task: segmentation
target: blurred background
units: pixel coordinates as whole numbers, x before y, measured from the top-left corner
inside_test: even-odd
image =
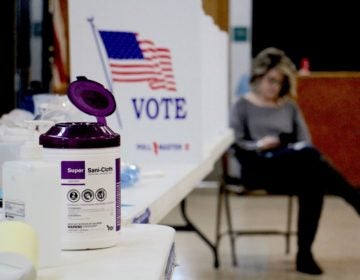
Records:
[[[240,82],[236,70],[245,72],[249,65],[249,60],[262,49],[269,46],[275,46],[284,50],[300,68],[302,58],[308,58],[312,71],[360,71],[360,42],[356,38],[360,19],[356,13],[355,1],[330,2],[305,0],[301,1],[219,0],[202,0],[205,11],[214,18],[221,29],[229,33],[231,41],[229,41],[231,69],[232,86],[230,90],[235,91]],[[67,1],[51,0],[4,0],[0,12],[2,45],[0,45],[2,57],[3,73],[0,77],[3,101],[0,106],[0,115],[16,107],[22,106],[21,102],[30,87],[38,91],[64,93],[69,79],[67,13]],[[31,84],[32,80],[41,82]]]
[[[301,1],[219,0],[202,0],[203,9],[207,15],[211,16],[220,29],[228,33],[229,39],[229,98],[230,102],[248,90],[247,82],[252,57],[265,47],[273,46],[283,49],[295,63],[299,70],[305,67],[306,73],[311,75],[300,76],[298,81],[299,101],[314,137],[314,143],[330,157],[355,185],[360,185],[360,169],[354,162],[360,155],[356,143],[360,136],[359,125],[360,94],[359,90],[360,52],[360,41],[356,39],[360,22],[354,1],[330,2],[305,0]],[[54,93],[65,94],[70,77],[68,42],[68,0],[4,0],[0,14],[2,43],[0,45],[3,71],[0,77],[2,102],[0,102],[0,116],[16,108],[34,111],[32,97],[38,93]]]

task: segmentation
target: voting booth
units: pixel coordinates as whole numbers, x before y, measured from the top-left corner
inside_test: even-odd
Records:
[[[210,17],[203,12],[201,0],[139,0],[135,1],[119,0],[76,0],[69,1],[70,65],[72,81],[78,76],[83,76],[101,83],[114,94],[117,104],[117,110],[108,119],[109,126],[121,135],[122,160],[134,162],[167,162],[172,161],[183,162],[200,160],[205,152],[206,147],[220,134],[228,129],[228,34],[219,29]]]

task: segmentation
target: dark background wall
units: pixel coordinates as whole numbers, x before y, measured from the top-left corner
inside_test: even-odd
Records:
[[[1,40],[0,48],[1,60],[2,69],[0,77],[1,90],[0,115],[8,112],[15,107],[16,100],[14,92],[15,78],[15,42],[15,2],[11,0],[7,0],[2,3],[2,7],[0,10]]]
[[[297,1],[275,0],[271,1],[257,0],[253,0],[252,46],[252,55],[254,56],[261,50],[266,47],[273,46],[283,49],[292,59],[298,67],[302,57],[306,57],[310,59],[311,70],[316,71],[360,71],[360,15],[359,11],[355,6],[355,1],[329,1],[307,0]]]

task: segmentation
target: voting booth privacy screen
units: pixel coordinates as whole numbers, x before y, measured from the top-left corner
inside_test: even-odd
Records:
[[[74,0],[69,2],[70,66],[72,82],[78,76],[85,76],[102,84],[113,93],[117,104],[117,110],[107,118],[108,124],[113,130],[121,135],[121,156],[124,161],[168,162],[169,160],[183,162],[200,160],[208,146],[228,128],[228,34],[220,30],[211,17],[205,14],[200,0],[139,0],[135,1],[117,0]]]

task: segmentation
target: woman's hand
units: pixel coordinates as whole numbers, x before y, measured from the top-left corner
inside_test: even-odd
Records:
[[[278,137],[272,136],[266,136],[257,141],[257,148],[260,150],[266,150],[275,148],[279,146],[280,146],[280,140]]]

